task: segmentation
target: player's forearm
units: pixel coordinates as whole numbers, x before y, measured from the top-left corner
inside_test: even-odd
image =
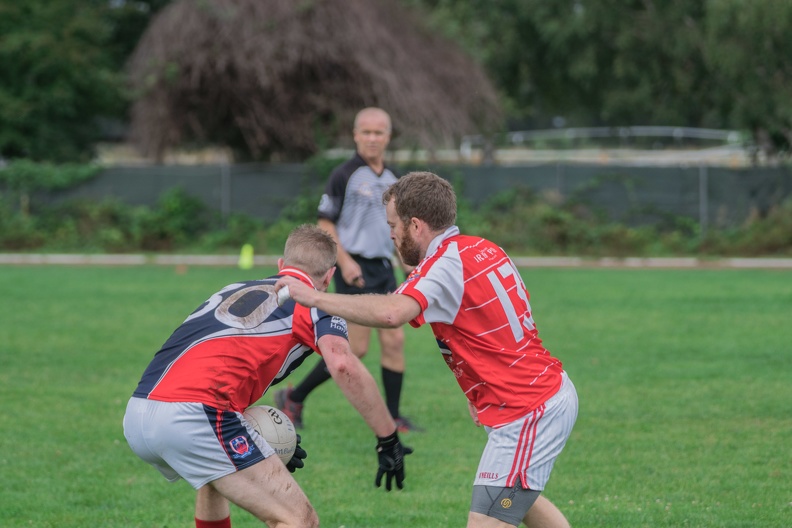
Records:
[[[327,313],[341,317],[350,322],[370,327],[391,328],[399,327],[419,315],[421,307],[416,300],[408,296],[400,294],[379,295],[375,294],[347,295],[328,293],[314,289],[292,277],[281,277],[275,285],[277,291],[288,287],[287,294],[295,301],[303,306],[319,308]]]
[[[358,412],[377,437],[385,437],[392,434],[396,430],[396,426],[380,394],[375,381],[369,372],[359,361],[348,361],[330,370],[334,380],[346,398]]]
[[[397,307],[401,299],[396,299],[395,295],[362,294],[358,295],[342,295],[317,291],[312,305],[330,314],[339,316],[350,322],[365,326],[383,328],[396,328],[401,326],[411,319],[410,315]]]
[[[341,243],[335,224],[328,219],[320,218],[318,222],[319,227],[326,231],[333,239],[337,244],[336,259],[337,265],[341,272],[345,282],[350,283],[360,275],[360,270],[358,265],[350,254],[345,249]]]
[[[328,219],[320,218],[318,221],[318,226],[329,234],[337,244],[337,262],[342,265],[346,263],[346,261],[351,260],[351,257],[342,246],[335,224]]]

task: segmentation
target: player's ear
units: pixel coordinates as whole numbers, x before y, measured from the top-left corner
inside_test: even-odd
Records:
[[[428,228],[428,224],[424,221],[416,217],[412,217],[408,226],[412,233],[414,237],[421,234],[424,230]]]
[[[336,266],[333,266],[326,272],[322,280],[322,291],[326,291],[328,289],[336,270]]]
[[[284,259],[282,258],[278,258],[278,263],[277,261],[279,271],[283,269],[284,265]]]

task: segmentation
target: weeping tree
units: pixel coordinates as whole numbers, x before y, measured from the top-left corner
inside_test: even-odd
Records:
[[[492,132],[500,126],[501,118],[496,91],[481,67],[450,40],[428,31],[417,11],[408,10],[395,0],[177,0],[159,13],[146,30],[130,60],[128,68],[136,99],[131,111],[132,138],[146,155],[158,159],[170,147],[196,142],[229,145],[253,159],[269,159],[275,153],[283,159],[301,159],[329,145],[349,145],[354,114],[364,106],[381,106],[391,114],[394,124],[393,145],[405,148],[417,147],[433,149],[454,144],[463,134]]]

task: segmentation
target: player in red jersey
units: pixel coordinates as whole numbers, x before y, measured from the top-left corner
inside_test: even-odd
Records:
[[[518,526],[522,521],[529,527],[569,526],[563,514],[548,500],[540,496],[555,461],[569,437],[577,416],[578,402],[575,388],[559,361],[546,350],[537,334],[527,290],[513,262],[501,248],[484,238],[462,235],[456,226],[456,198],[451,184],[429,172],[414,172],[403,177],[383,194],[391,236],[405,264],[417,266],[394,294],[347,296],[313,290],[288,277],[278,279],[276,290],[288,285],[291,298],[305,306],[312,306],[365,326],[396,327],[408,322],[415,327],[430,323],[444,358],[466,396],[474,424],[486,426],[488,440],[481,457],[473,487],[472,502],[468,520],[468,527],[495,527]]]
[[[396,426],[371,374],[349,348],[345,320],[319,310],[306,308],[288,300],[280,307],[273,287],[278,278],[288,276],[310,288],[327,289],[335,270],[336,244],[330,235],[314,225],[297,227],[288,237],[277,276],[227,285],[197,308],[173,333],[150,362],[130,400],[124,417],[124,434],[132,450],[172,482],[183,478],[197,490],[195,521],[197,528],[231,528],[229,500],[273,527],[318,527],[318,515],[290,472],[304,465],[305,452],[299,445],[292,460],[285,467],[272,448],[245,419],[242,413],[272,386],[285,378],[313,352],[321,353],[335,382],[378,437],[377,449],[379,464],[375,485],[380,486],[384,476],[388,492],[394,479],[398,488],[403,488],[405,450],[399,440]]]

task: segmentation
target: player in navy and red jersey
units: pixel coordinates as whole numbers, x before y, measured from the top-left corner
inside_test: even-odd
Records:
[[[382,193],[398,179],[385,162],[385,152],[391,136],[391,120],[387,112],[379,108],[369,107],[358,112],[353,127],[353,136],[356,147],[355,155],[332,171],[318,207],[318,225],[332,235],[338,246],[337,268],[334,278],[335,292],[346,294],[392,293],[397,285],[393,266],[394,248],[390,238],[384,206],[381,199]],[[403,328],[377,328],[380,347],[380,369],[386,403],[401,432],[418,431],[422,430],[401,414],[400,405],[405,368]],[[303,427],[303,410],[306,399],[312,391],[331,378],[324,362],[320,361],[296,387],[281,389],[275,393],[276,404],[291,418],[297,428]],[[355,324],[349,324],[349,342],[354,354],[362,358],[368,351],[372,329]]]
[[[276,277],[229,284],[198,307],[172,334],[147,367],[128,404],[124,419],[124,433],[132,450],[171,481],[184,479],[197,490],[195,521],[198,528],[230,528],[229,500],[272,526],[319,526],[316,512],[290,473],[304,465],[305,452],[299,445],[292,460],[285,467],[272,449],[241,414],[272,386],[285,378],[314,350],[322,355],[335,382],[378,437],[377,447],[379,466],[375,482],[379,487],[384,476],[389,491],[394,480],[400,489],[404,484],[403,450],[396,428],[372,376],[349,348],[345,320],[319,310],[306,308],[289,301],[279,307],[273,284],[280,278],[288,276],[311,288],[326,290],[335,270],[336,246],[331,236],[316,226],[304,225],[295,229],[288,238]]]
[[[409,323],[415,327],[430,323],[444,359],[467,398],[473,423],[486,426],[488,437],[473,484],[472,502],[468,520],[468,527],[529,526],[569,526],[564,516],[550,501],[540,496],[554,463],[570,435],[577,416],[578,404],[576,392],[559,359],[551,355],[539,338],[525,284],[509,256],[495,244],[480,237],[461,235],[456,225],[456,198],[451,184],[433,173],[417,172],[404,176],[383,194],[391,236],[405,264],[417,266],[393,295],[344,296],[314,291],[288,277],[280,278],[275,288],[289,286],[290,296],[302,305],[315,307],[364,325],[388,327]]]

